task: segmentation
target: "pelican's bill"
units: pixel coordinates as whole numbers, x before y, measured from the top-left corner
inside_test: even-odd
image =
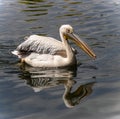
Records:
[[[72,40],[85,52],[91,57],[95,59],[96,57],[95,53],[93,52],[89,46],[76,35],[77,34],[71,33],[67,33],[67,37]]]

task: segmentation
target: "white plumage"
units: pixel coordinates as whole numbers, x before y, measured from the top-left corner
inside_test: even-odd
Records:
[[[75,65],[76,64],[75,51],[73,48],[71,48],[68,42],[68,39],[70,39],[72,40],[80,47],[89,55],[94,58],[97,56],[93,53],[93,52],[87,45],[86,43],[85,43],[73,33],[73,28],[69,25],[62,25],[60,28],[60,35],[62,42],[55,39],[51,37],[47,37],[35,35],[31,35],[31,36],[26,39],[28,40],[26,40],[17,47],[16,50],[12,51],[12,54],[17,55],[21,60],[34,67],[62,67],[66,66]]]
[[[51,54],[51,55],[55,54],[58,50],[65,50],[64,46],[63,46],[62,42],[59,41],[51,37],[47,37],[35,35],[31,35],[31,36],[17,47],[17,50],[30,51],[31,51],[41,54]]]

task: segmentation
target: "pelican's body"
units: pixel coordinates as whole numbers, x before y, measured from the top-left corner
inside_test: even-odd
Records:
[[[39,36],[37,35],[32,35],[29,37],[22,43],[17,47],[17,49],[12,52],[13,54],[18,56],[21,60],[34,67],[62,67],[74,65],[76,64],[75,51],[73,48],[71,48],[68,42],[68,39],[71,39],[80,47],[87,53],[92,57],[96,58],[95,57],[95,55],[88,46],[75,35],[73,33],[73,28],[69,25],[62,25],[60,28],[60,35],[62,42],[50,37]]]

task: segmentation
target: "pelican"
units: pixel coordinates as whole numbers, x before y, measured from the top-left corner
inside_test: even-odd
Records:
[[[51,37],[48,37],[36,35],[32,35],[30,36],[15,49],[15,50],[11,53],[19,57],[23,63],[24,62],[33,67],[61,67],[72,66],[76,64],[75,49],[70,46],[68,41],[69,39],[76,43],[76,45],[77,45],[91,57],[95,59],[96,57],[95,53],[91,50],[85,42],[81,40],[78,36],[74,34],[72,26],[67,24],[68,25],[62,25],[59,29],[60,37],[62,41],[62,42]]]

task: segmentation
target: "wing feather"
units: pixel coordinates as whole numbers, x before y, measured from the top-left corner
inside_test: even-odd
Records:
[[[56,54],[58,50],[59,51],[65,51],[65,49],[61,41],[59,41],[51,37],[47,37],[35,35],[31,35],[31,36],[17,47],[17,51],[24,52],[35,52],[41,54]]]

